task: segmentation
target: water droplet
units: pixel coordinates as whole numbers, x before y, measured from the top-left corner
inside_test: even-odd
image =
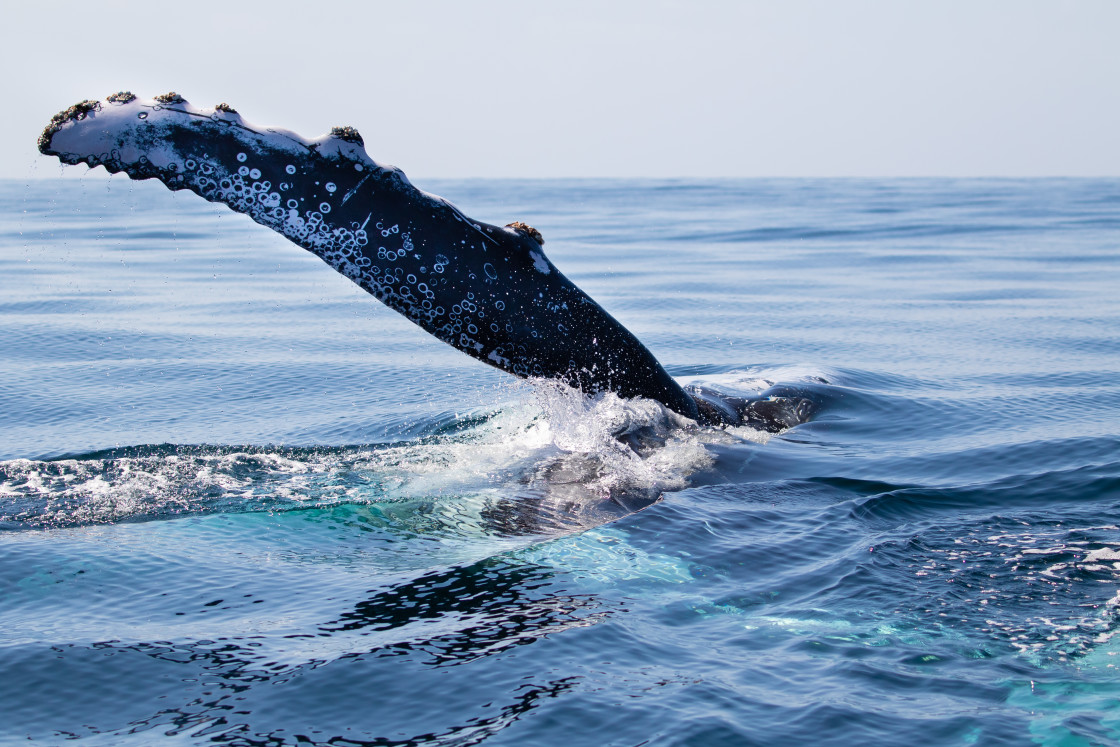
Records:
[[[146,112],[142,112],[138,114],[138,118],[142,120],[147,118],[148,114]]]
[[[330,213],[331,207],[329,203],[324,202],[320,204],[319,208],[322,213]]]
[[[286,173],[290,174],[295,174],[296,172],[296,167],[290,164],[286,166]]]
[[[250,177],[255,180],[260,178],[261,174],[259,169],[254,168],[248,172]]]
[[[245,162],[247,159],[247,155],[243,152],[237,154],[236,158],[238,162]]]
[[[333,182],[329,182],[325,184],[325,188],[328,192],[333,193],[336,191],[337,187]]]

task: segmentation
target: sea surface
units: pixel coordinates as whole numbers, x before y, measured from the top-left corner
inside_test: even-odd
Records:
[[[1120,179],[417,181],[481,221],[536,225],[554,264],[640,337],[678,380],[748,394],[778,383],[807,388],[823,402],[814,419],[777,435],[683,424],[654,403],[585,397],[552,383],[517,381],[434,340],[307,253],[243,217],[187,194],[82,168],[0,186],[0,743],[292,745],[1084,745],[1120,743]],[[657,435],[636,452],[617,436],[638,429]]]

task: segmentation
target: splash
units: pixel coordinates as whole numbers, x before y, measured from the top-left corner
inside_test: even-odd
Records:
[[[700,427],[655,402],[605,393],[592,397],[552,380],[533,381],[525,399],[492,412],[468,413],[440,433],[408,442],[319,448],[275,446],[140,446],[50,461],[19,459],[0,463],[0,528],[9,529],[50,528],[169,518],[201,513],[299,510],[346,504],[380,507],[380,515],[409,526],[424,517],[417,531],[440,534],[466,531],[505,534],[570,532],[602,524],[655,503],[664,493],[687,488],[693,475],[713,465],[712,444],[766,439],[767,435],[741,428],[724,430]]]

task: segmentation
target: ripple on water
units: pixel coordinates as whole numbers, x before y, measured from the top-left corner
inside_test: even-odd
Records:
[[[657,409],[498,385],[495,374],[415,330],[315,260],[238,216],[144,185],[87,176],[80,182],[1,185],[0,233],[10,245],[0,256],[0,409],[5,437],[0,465],[0,695],[3,739],[147,745],[164,739],[191,744],[786,744],[1110,744],[1120,739],[1116,669],[1120,560],[1117,305],[1116,180],[458,181],[436,185],[473,215],[545,226],[551,260],[631,329],[685,382],[756,392],[774,383],[806,383],[825,403],[815,421],[770,438],[748,431],[682,428]]]

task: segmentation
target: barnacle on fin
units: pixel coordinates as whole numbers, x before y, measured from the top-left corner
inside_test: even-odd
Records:
[[[37,144],[41,153],[47,154],[51,139],[61,128],[64,123],[71,121],[79,121],[86,118],[90,111],[98,111],[102,108],[100,102],[91,100],[84,100],[53,116],[50,122],[38,139]]]
[[[182,103],[186,100],[176,92],[172,91],[155,97],[156,101],[163,103]]]
[[[504,226],[526,234],[531,238],[541,245],[545,243],[542,235],[540,231],[531,226],[520,221],[516,221]]]
[[[330,135],[345,141],[354,143],[364,147],[364,141],[361,135],[355,128],[348,126],[338,126],[331,129]]]
[[[112,94],[107,97],[107,100],[112,103],[120,103],[122,104],[131,102],[137,98],[134,94],[128,91],[119,91],[119,92]]]
[[[223,102],[216,105],[214,110],[222,112],[234,114],[238,112],[227,103]]]

